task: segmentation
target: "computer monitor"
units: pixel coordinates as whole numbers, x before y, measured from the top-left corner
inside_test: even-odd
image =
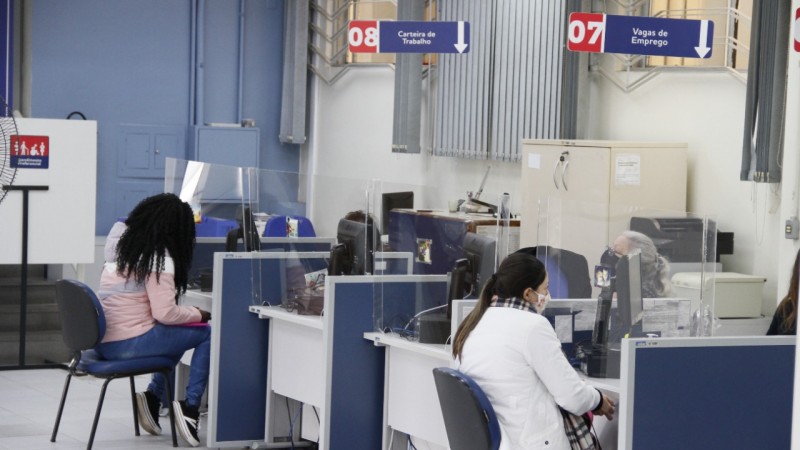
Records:
[[[236,252],[238,249],[238,240],[242,239],[244,243],[244,251],[249,252],[261,250],[261,243],[258,231],[256,227],[253,215],[249,206],[242,208],[238,208],[236,214],[236,219],[238,223],[238,228],[232,229],[227,233],[225,247],[225,252]]]
[[[376,243],[375,228],[373,223],[358,222],[345,219],[340,219],[337,230],[337,238],[338,244],[331,249],[331,260],[329,264],[329,275],[362,275],[373,272],[373,256]]]
[[[389,233],[389,224],[390,216],[389,212],[394,209],[414,209],[414,191],[405,191],[403,192],[391,192],[382,194],[382,206],[381,227],[385,233]]]
[[[339,275],[349,275],[352,271],[352,263],[353,259],[351,253],[351,247],[344,243],[339,243],[331,247],[330,253],[330,257],[328,265],[328,275],[334,276]]]
[[[465,291],[468,297],[478,297],[484,284],[495,272],[496,242],[494,238],[485,236],[468,231],[465,235],[462,246],[463,255],[469,262],[469,269],[466,275],[465,282]]]
[[[454,266],[449,275],[448,286],[448,294],[446,310],[446,316],[449,320],[452,316],[452,304],[453,300],[465,299],[465,288],[467,275],[471,270],[471,264],[468,258],[463,258],[456,261]]]
[[[633,327],[641,321],[643,314],[643,307],[641,273],[641,254],[638,252],[623,256],[617,264],[615,272],[614,287],[617,294],[617,307],[620,324],[623,332],[629,333]]]

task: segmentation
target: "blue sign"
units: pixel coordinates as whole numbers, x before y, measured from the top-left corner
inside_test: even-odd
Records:
[[[697,20],[675,19],[611,15],[606,15],[603,53],[614,53],[699,58],[710,58],[712,50],[714,23],[708,20]]]
[[[379,21],[379,53],[469,53],[470,33],[469,23],[462,21],[454,22],[402,21]]]

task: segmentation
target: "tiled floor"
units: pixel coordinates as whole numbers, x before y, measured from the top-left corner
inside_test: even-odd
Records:
[[[0,371],[0,450],[39,449],[86,449],[93,418],[103,381],[87,377],[73,378],[66,403],[56,443],[50,443],[50,437],[63,387],[66,371],[59,369],[40,369],[36,370],[12,370]],[[128,382],[122,379],[112,381],[109,385],[94,442],[94,449],[166,449],[172,446],[168,417],[161,418],[160,423],[164,432],[161,436],[153,436],[142,430],[139,437],[134,434],[131,402]],[[138,377],[136,381],[137,391],[144,390],[149,377]],[[200,441],[204,445],[206,418],[201,417]],[[179,436],[178,441],[180,447],[189,447]]]

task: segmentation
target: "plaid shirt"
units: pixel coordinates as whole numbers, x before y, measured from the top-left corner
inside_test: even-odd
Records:
[[[491,300],[490,307],[505,307],[527,311],[537,314],[533,304],[523,299],[517,297],[501,298],[495,295]]]

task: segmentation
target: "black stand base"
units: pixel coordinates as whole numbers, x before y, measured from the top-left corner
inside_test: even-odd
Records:
[[[581,359],[581,371],[591,378],[620,378],[620,367],[621,353],[620,348],[597,347],[586,351]]]
[[[428,314],[418,318],[417,326],[420,343],[445,344],[450,336],[451,320],[444,314]]]

